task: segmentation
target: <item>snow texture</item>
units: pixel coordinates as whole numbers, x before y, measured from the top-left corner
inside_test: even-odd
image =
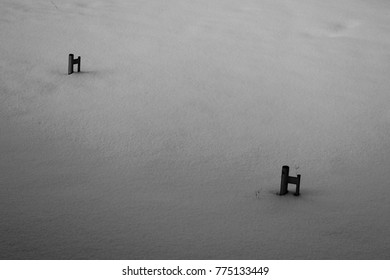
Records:
[[[390,259],[390,2],[385,0],[117,0],[0,0],[0,259]],[[282,165],[290,165],[290,175],[302,174],[301,197],[278,195]],[[67,75],[68,53],[82,57],[81,72]]]

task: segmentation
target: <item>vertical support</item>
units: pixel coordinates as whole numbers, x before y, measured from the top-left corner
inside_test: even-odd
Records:
[[[282,169],[281,179],[281,183],[279,195],[284,195],[288,193],[288,186],[289,170],[289,166],[283,166]]]
[[[78,59],[78,72],[80,72],[81,66],[81,58],[79,55],[77,61]]]
[[[73,72],[73,64],[74,56],[73,54],[69,54],[68,65],[68,75],[72,74]]]
[[[300,194],[300,182],[301,176],[299,173],[297,176],[296,191],[294,195],[297,196],[301,195]]]

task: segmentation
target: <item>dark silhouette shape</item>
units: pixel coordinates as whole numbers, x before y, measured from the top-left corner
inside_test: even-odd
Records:
[[[288,184],[295,184],[296,186],[296,191],[294,195],[297,196],[301,195],[300,194],[300,183],[301,175],[299,174],[298,173],[297,177],[293,177],[289,176],[289,166],[283,166],[282,169],[281,179],[281,183],[279,195],[284,195],[288,193]]]
[[[68,65],[68,75],[72,74],[73,72],[73,65],[77,64],[78,66],[78,71],[76,72],[80,72],[81,68],[81,58],[79,55],[77,59],[74,59],[74,55],[73,54],[69,54]]]

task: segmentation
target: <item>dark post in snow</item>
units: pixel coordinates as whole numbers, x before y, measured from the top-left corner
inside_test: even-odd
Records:
[[[288,193],[288,184],[295,184],[296,186],[296,191],[294,195],[297,196],[301,195],[300,194],[300,183],[301,175],[299,174],[298,173],[297,177],[293,177],[289,176],[289,166],[283,166],[282,169],[281,179],[281,183],[279,195],[284,195]]]
[[[299,174],[297,174],[297,180],[296,187],[296,191],[294,195],[297,196],[301,195],[300,194],[300,183],[301,175]]]
[[[73,54],[69,54],[68,65],[68,75],[72,74],[73,72],[73,64],[74,56]]]
[[[289,166],[283,166],[282,169],[281,179],[281,183],[279,195],[283,195],[287,194],[288,190],[288,184],[289,170]]]
[[[73,54],[69,54],[68,65],[68,75],[72,74],[73,72],[73,65],[76,64],[78,65],[78,71],[76,72],[80,72],[81,70],[81,58],[79,55],[77,59],[74,59],[74,55]]]

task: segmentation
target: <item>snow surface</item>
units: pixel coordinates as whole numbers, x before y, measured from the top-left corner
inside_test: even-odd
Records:
[[[89,0],[0,0],[0,259],[390,259],[390,2],[384,0]],[[291,175],[302,174],[301,196],[277,196],[282,165],[289,165]],[[82,57],[81,72],[67,76],[67,61],[69,52]]]

